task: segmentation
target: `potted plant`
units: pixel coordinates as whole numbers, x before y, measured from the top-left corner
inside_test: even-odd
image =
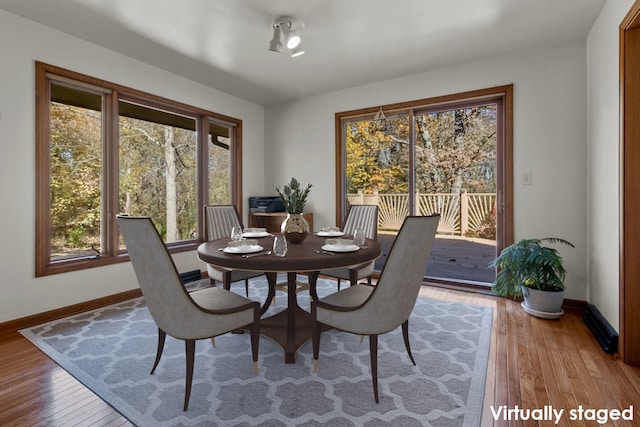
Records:
[[[309,230],[309,226],[302,214],[311,188],[313,184],[308,183],[304,189],[295,177],[292,177],[289,183],[283,187],[282,192],[279,187],[276,189],[285,207],[287,213],[287,217],[283,222],[281,226],[281,230],[288,242],[295,243],[301,242],[307,237]]]
[[[524,239],[503,249],[497,258],[487,266],[497,268],[496,279],[492,289],[498,295],[524,298],[522,305],[527,313],[544,318],[558,318],[563,312],[561,308],[564,297],[564,279],[566,274],[562,258],[556,249],[543,246],[544,241],[552,244],[559,243],[574,247],[570,242],[559,238],[542,238],[540,239]]]

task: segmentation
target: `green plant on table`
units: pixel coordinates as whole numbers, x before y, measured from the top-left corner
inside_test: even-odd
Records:
[[[306,188],[302,188],[298,180],[294,177],[292,177],[289,183],[283,187],[282,192],[278,187],[276,189],[284,205],[287,212],[291,214],[299,214],[303,213],[304,209],[312,184],[308,183]]]

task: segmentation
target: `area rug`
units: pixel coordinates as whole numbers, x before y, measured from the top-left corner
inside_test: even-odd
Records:
[[[260,372],[256,377],[252,367],[248,334],[227,334],[217,338],[215,348],[209,340],[198,341],[193,385],[188,412],[183,412],[185,363],[183,342],[168,337],[163,357],[155,373],[150,375],[157,344],[157,329],[142,298],[129,301],[23,330],[22,334],[71,374],[138,426],[402,426],[478,426],[481,418],[493,310],[487,307],[440,301],[419,297],[410,320],[410,339],[417,366],[412,365],[405,351],[400,328],[380,337],[378,361],[380,404],[374,402],[371,380],[368,340],[333,329],[322,334],[318,372],[312,373],[312,347],[309,341],[301,347],[295,364],[285,364],[281,349],[265,337],[260,340]],[[251,280],[250,297],[262,301],[266,295],[266,278]],[[317,292],[320,296],[336,291],[336,282],[320,279]],[[287,295],[279,293],[269,312],[281,310]],[[298,295],[301,307],[310,307],[307,292]],[[244,293],[244,286],[239,283],[231,286],[235,292]]]

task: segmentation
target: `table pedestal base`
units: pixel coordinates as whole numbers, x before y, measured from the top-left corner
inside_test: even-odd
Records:
[[[285,363],[295,363],[298,350],[304,343],[311,339],[312,335],[312,319],[310,313],[297,306],[286,309],[270,317],[261,320],[260,331],[261,335],[267,337],[277,343],[283,349],[285,356]],[[295,320],[295,333],[288,333],[287,323],[290,314],[290,310],[294,312]]]
[[[274,341],[283,349],[285,356],[285,363],[295,363],[299,347],[312,338],[312,319],[311,314],[303,309],[297,304],[296,285],[296,272],[291,272],[287,274],[288,278],[287,294],[288,300],[288,304],[286,309],[271,316],[261,320],[260,334]],[[276,279],[276,275],[270,272],[267,276],[269,283],[269,293],[263,312],[268,308],[275,293]],[[317,299],[316,286],[316,282],[318,275],[318,271],[309,273],[310,294],[312,299]],[[329,329],[326,326],[323,330]]]

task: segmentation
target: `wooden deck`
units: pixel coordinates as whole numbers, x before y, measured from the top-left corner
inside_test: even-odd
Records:
[[[496,251],[495,242],[490,240],[453,236],[437,235],[434,243],[431,260],[424,275],[429,277],[453,279],[491,284],[495,278],[495,269],[486,269],[486,265],[496,257]],[[379,233],[378,238],[382,245],[382,255],[376,262],[376,270],[380,272],[395,238],[395,234]]]

